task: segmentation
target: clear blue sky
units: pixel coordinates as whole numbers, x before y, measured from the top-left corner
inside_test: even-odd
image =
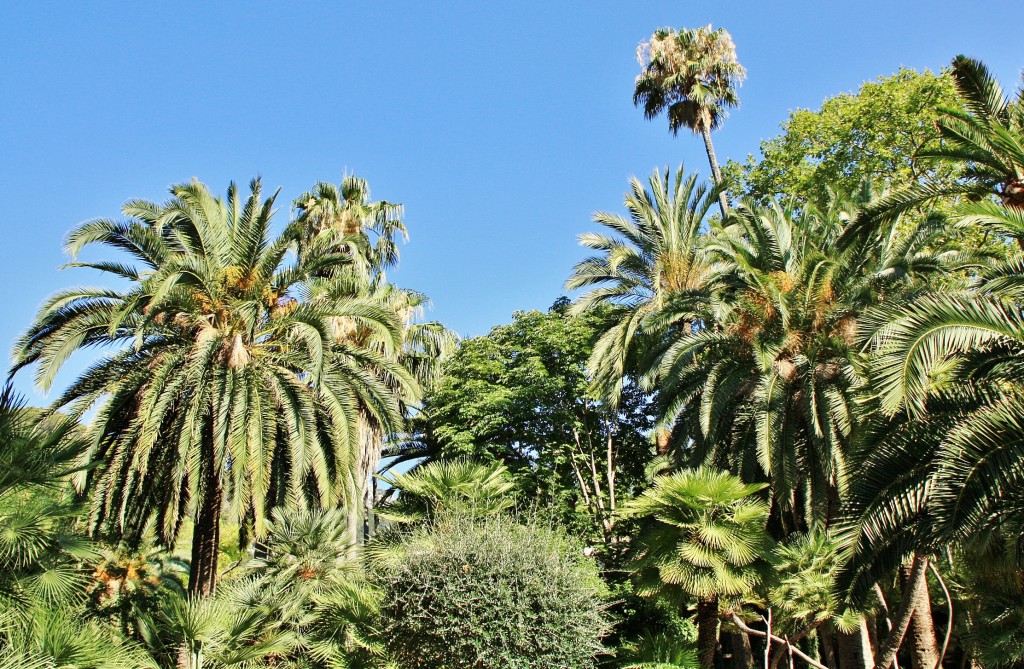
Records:
[[[1018,21],[996,2],[595,2],[336,2],[4,2],[0,8],[0,281],[4,289],[0,343],[7,351],[46,295],[66,285],[97,282],[84,270],[59,271],[63,235],[85,218],[115,216],[128,198],[163,199],[168,185],[196,176],[221,193],[228,183],[262,175],[266,184],[283,187],[281,221],[292,198],[319,179],[339,180],[346,169],[368,179],[375,197],[404,203],[411,237],[395,280],[432,296],[434,317],[465,335],[482,334],[518,309],[545,308],[561,293],[561,284],[580,255],[575,239],[596,209],[619,210],[628,177],[680,162],[708,173],[700,140],[691,136],[670,137],[664,119],[648,123],[631,104],[636,45],[657,27],[711,24],[731,30],[749,77],[741,92],[743,103],[715,138],[721,158],[743,158],[777,130],[791,108],[818,106],[823,99],[905,66],[938,69],[960,52],[983,59],[1012,91],[1024,62]],[[16,384],[28,392],[30,374]]]

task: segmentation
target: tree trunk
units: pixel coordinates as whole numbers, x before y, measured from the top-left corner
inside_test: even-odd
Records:
[[[870,669],[874,668],[873,654],[870,644],[866,620],[861,616],[858,628],[849,634],[837,629],[836,635],[838,644],[839,661],[840,669]]]
[[[697,615],[698,631],[697,646],[700,669],[714,669],[720,623],[717,596],[699,598],[697,605]]]
[[[839,669],[832,634],[830,630],[820,627],[818,633],[820,638],[825,660],[825,664],[831,669]]]
[[[216,469],[211,445],[209,453],[204,453],[203,472],[202,501],[193,531],[188,594],[193,597],[207,598],[213,594],[216,582],[219,549],[220,519],[222,499],[222,489],[219,474]]]
[[[353,546],[361,541],[368,541],[373,528],[374,504],[373,478],[379,465],[383,444],[383,438],[373,420],[364,409],[360,409],[357,424],[359,447],[359,460],[357,474],[357,499],[353,500],[348,511],[348,528]],[[360,532],[360,520],[362,526]]]
[[[732,654],[733,662],[732,666],[741,669],[753,669],[754,663],[752,650],[749,635],[742,631],[738,631],[729,632],[729,640]]]
[[[723,179],[713,145],[710,130],[703,123],[700,131],[704,141],[714,180],[716,185],[722,185]],[[723,218],[729,213],[729,206],[727,197],[724,191],[719,194],[719,202],[720,208]]]
[[[910,624],[913,611],[914,596],[918,588],[926,586],[926,579],[928,564],[928,557],[915,552],[907,582],[904,587],[900,605],[893,623],[893,628],[886,640],[879,649],[876,664],[879,669],[887,669],[892,663]]]
[[[911,603],[912,611],[907,636],[907,640],[911,656],[913,669],[935,669],[939,659],[939,652],[936,639],[930,599],[925,571],[922,570],[923,577],[919,579],[917,585],[911,594]],[[909,581],[912,569],[910,565],[903,565],[900,569],[901,579],[904,588],[909,587]]]

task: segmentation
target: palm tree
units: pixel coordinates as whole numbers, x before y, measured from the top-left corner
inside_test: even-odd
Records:
[[[754,495],[767,486],[763,484],[746,484],[727,472],[705,468],[697,468],[659,477],[651,488],[622,507],[623,515],[650,519],[651,525],[638,538],[638,554],[633,567],[642,575],[656,576],[657,584],[647,592],[656,593],[665,585],[676,587],[697,598],[698,652],[701,668],[713,668],[718,635],[720,598],[742,596],[750,593],[759,581],[756,565],[768,548],[768,539],[765,529],[769,506]]]
[[[137,542],[152,518],[162,544],[173,545],[186,517],[194,522],[189,593],[209,597],[216,583],[220,519],[225,507],[239,524],[252,524],[260,536],[268,508],[284,502],[336,504],[345,498],[344,482],[354,465],[358,406],[368,407],[382,424],[395,426],[400,418],[388,386],[407,375],[388,358],[358,345],[332,346],[331,319],[343,318],[372,329],[398,347],[401,337],[398,319],[369,300],[347,297],[299,301],[318,277],[352,261],[350,256],[336,251],[338,237],[332,229],[307,239],[306,252],[290,261],[301,230],[293,224],[277,239],[269,234],[275,195],[263,200],[259,180],[252,181],[250,197],[242,199],[233,183],[223,201],[198,182],[174,186],[166,205],[134,200],[124,206],[125,221],[101,219],[84,223],[70,234],[66,248],[72,255],[95,243],[127,253],[129,259],[71,263],[112,274],[127,282],[126,289],[74,288],[57,293],[44,304],[34,324],[16,345],[16,369],[36,362],[36,383],[45,390],[73,351],[98,345],[117,349],[81,374],[53,405],[79,415],[95,405],[94,440],[88,457],[98,465],[81,477],[81,484],[95,491],[92,528]]]
[[[348,175],[339,186],[319,181],[311,191],[298,197],[294,202],[303,242],[300,254],[305,253],[306,241],[328,230],[338,234],[335,252],[352,257],[355,273],[346,268],[327,273],[315,288],[314,295],[339,296],[351,295],[370,300],[400,319],[402,337],[401,344],[395,348],[388,337],[349,318],[332,319],[332,334],[335,344],[342,347],[353,345],[370,349],[407,371],[406,377],[391,385],[393,400],[402,412],[417,401],[423,385],[431,382],[438,372],[441,360],[454,346],[457,337],[439,323],[417,321],[428,301],[426,296],[415,291],[399,288],[387,282],[385,271],[397,265],[399,256],[395,236],[407,237],[407,231],[401,220],[402,205],[381,201],[370,201],[370,188],[365,180]],[[376,496],[374,475],[378,469],[386,442],[393,431],[374,418],[375,412],[368,407],[359,411],[359,456],[354,484],[361,503],[349,509],[350,533],[354,541],[358,532],[358,520],[363,517],[363,539],[368,539],[375,526],[374,511]]]
[[[403,205],[382,201],[371,201],[370,189],[366,180],[350,175],[344,177],[339,186],[329,182],[317,182],[312,189],[296,198],[293,204],[307,240],[326,230],[333,229],[341,236],[347,252],[360,259],[364,270],[373,275],[375,282],[385,282],[384,271],[398,265],[399,253],[395,238],[397,234],[407,240],[407,230],[401,219],[403,212]]]
[[[670,131],[675,135],[683,126],[702,136],[716,184],[722,185],[722,177],[710,134],[721,125],[729,108],[739,106],[737,89],[745,76],[745,69],[737,61],[735,47],[730,34],[724,29],[712,30],[711,24],[694,29],[681,28],[678,32],[665,28],[657,30],[648,41],[640,45],[637,54],[642,70],[635,83],[634,105],[643,105],[645,115],[649,120],[667,111]],[[722,216],[728,212],[728,202],[724,189],[718,195]]]
[[[630,218],[603,212],[595,213],[594,220],[614,234],[586,233],[579,236],[581,245],[599,253],[578,263],[566,283],[567,290],[590,289],[575,302],[574,313],[608,306],[608,325],[595,346],[589,366],[594,376],[594,389],[600,397],[614,404],[618,399],[624,378],[630,370],[630,360],[635,358],[640,340],[658,333],[651,332],[648,323],[652,316],[673,300],[697,298],[707,295],[705,288],[713,270],[699,241],[708,213],[721,189],[698,184],[696,173],[688,175],[680,165],[673,178],[667,168],[663,173],[655,171],[649,179],[647,188],[636,178],[631,179],[625,203]]]
[[[964,167],[961,179],[944,185],[922,182],[892,193],[863,211],[855,229],[872,226],[877,218],[896,215],[931,203],[940,198],[954,198],[959,202],[953,210],[964,226],[986,224],[995,232],[1017,238],[1019,247],[1024,249],[1024,88],[1013,98],[1007,98],[1002,88],[982,62],[960,55],[952,60],[951,71],[956,90],[964,103],[964,108],[942,108],[943,116],[937,121],[942,144],[920,153],[920,158],[948,162]]]
[[[828,524],[835,516],[846,485],[849,438],[857,418],[855,402],[862,356],[856,326],[864,310],[881,298],[902,292],[960,257],[938,246],[939,221],[891,225],[842,252],[835,245],[845,225],[856,217],[857,203],[839,199],[826,211],[792,209],[773,202],[765,206],[741,204],[728,224],[716,226],[703,245],[709,261],[717,264],[712,299],[674,302],[657,316],[664,330],[703,308],[702,329],[676,329],[673,336],[664,338],[643,363],[642,383],[658,390],[663,403],[662,424],[674,430],[674,444],[687,445],[692,462],[725,466],[747,480],[765,480],[771,483],[774,519],[783,534]]]
[[[501,512],[513,506],[514,502],[513,491],[515,485],[506,466],[499,463],[482,464],[466,459],[432,461],[404,474],[394,474],[380,477],[398,493],[398,498],[385,512],[385,518],[402,522],[425,520],[431,522],[441,513],[462,513],[474,516],[483,516]]]

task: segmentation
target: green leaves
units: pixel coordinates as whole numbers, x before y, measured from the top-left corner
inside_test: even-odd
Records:
[[[638,571],[653,570],[665,584],[677,586],[695,597],[744,595],[751,592],[760,577],[754,566],[764,555],[770,542],[764,530],[769,506],[753,495],[766,488],[767,484],[746,484],[727,472],[702,467],[656,478],[652,487],[623,506],[621,513],[626,516],[652,519],[654,524],[641,534],[634,568]]]
[[[46,387],[74,351],[91,346],[113,346],[115,350],[81,375],[55,404],[80,413],[99,406],[90,458],[101,465],[83,478],[93,491],[95,529],[136,541],[151,518],[157,517],[161,541],[172,544],[183,519],[212,503],[204,471],[224,486],[233,518],[262,532],[267,509],[286,500],[332,504],[355,498],[349,474],[356,462],[357,416],[360,406],[389,431],[400,427],[399,401],[415,399],[415,384],[396,358],[403,344],[402,322],[395,310],[380,297],[341,291],[325,295],[317,289],[352,264],[333,228],[313,232],[295,259],[300,230],[293,225],[275,239],[270,232],[276,194],[264,199],[258,178],[245,198],[233,184],[223,201],[198,182],[176,185],[167,204],[132,201],[124,206],[128,220],[87,222],[69,236],[68,247],[73,253],[92,243],[127,254],[125,262],[91,264],[132,280],[126,291],[72,289],[52,297],[18,347],[16,366],[39,363],[37,380]],[[367,336],[343,341],[338,338],[338,321]]]

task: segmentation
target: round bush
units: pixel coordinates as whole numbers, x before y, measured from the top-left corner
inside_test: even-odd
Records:
[[[399,666],[414,669],[584,669],[593,667],[609,625],[604,608],[605,588],[593,563],[564,534],[537,525],[522,525],[504,516],[475,520],[451,517],[431,527],[419,528],[378,552],[379,558],[375,576],[383,592],[381,628],[384,639]]]

